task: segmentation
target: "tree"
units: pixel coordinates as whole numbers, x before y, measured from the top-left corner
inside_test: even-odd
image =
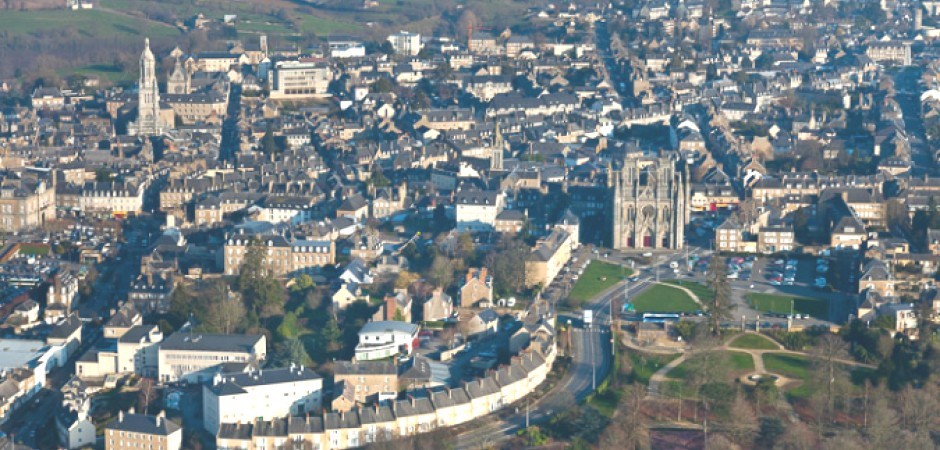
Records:
[[[814,365],[814,378],[817,383],[824,384],[826,388],[825,396],[826,400],[825,412],[831,417],[834,408],[835,388],[837,377],[841,378],[843,367],[837,360],[846,356],[846,343],[840,336],[829,333],[826,333],[819,338],[817,344],[812,350]]]
[[[414,283],[420,280],[420,275],[416,273],[405,270],[401,270],[397,276],[394,283],[394,289],[407,289],[411,287]]]
[[[871,448],[882,449],[893,447],[892,443],[896,436],[898,421],[898,417],[895,411],[889,407],[888,402],[887,395],[879,395],[874,400],[871,410],[869,425],[865,431],[865,434],[871,444]]]
[[[496,247],[486,258],[486,264],[494,275],[494,289],[499,296],[517,295],[525,290],[525,260],[529,252],[529,248],[520,238],[504,236],[500,240]]]
[[[267,122],[266,129],[261,141],[261,149],[262,153],[270,158],[281,150],[274,135],[274,127],[272,122]]]
[[[292,363],[306,366],[312,363],[305,349],[303,344],[299,339],[293,338],[277,344],[275,350],[272,360],[273,367],[289,367]]]
[[[268,272],[264,267],[265,247],[259,243],[252,243],[247,249],[236,283],[246,305],[256,314],[263,317],[280,313],[286,300],[283,288],[277,280],[269,276]]]
[[[391,80],[387,77],[381,77],[373,83],[371,87],[372,91],[376,93],[385,93],[393,91],[394,85]]]
[[[774,450],[812,450],[818,447],[815,436],[809,428],[802,422],[796,421],[788,426],[785,433],[781,435],[774,446]]]
[[[759,428],[759,424],[754,410],[746,400],[743,395],[739,393],[735,397],[732,403],[729,414],[729,419],[725,429],[733,441],[745,448],[750,448]]]
[[[599,441],[599,449],[614,449],[637,450],[648,449],[649,443],[647,420],[642,407],[646,392],[645,386],[637,384],[626,387],[625,395],[621,400],[613,417],[612,421],[604,431]]]
[[[142,411],[142,414],[146,414],[153,399],[155,394],[154,379],[144,377],[140,379],[137,386],[138,388],[138,410]]]
[[[775,442],[777,442],[778,438],[785,433],[785,428],[780,419],[770,416],[764,416],[759,418],[760,422],[755,443],[757,448],[772,448]]]
[[[436,285],[446,288],[450,286],[454,278],[454,260],[442,255],[438,255],[434,259],[428,274],[428,278]]]
[[[549,437],[543,433],[538,426],[531,426],[519,431],[519,435],[523,437],[526,446],[531,447],[539,447],[545,445],[549,442]]]
[[[730,284],[727,277],[725,264],[722,258],[714,255],[709,263],[707,277],[707,286],[714,294],[714,298],[706,304],[706,308],[709,314],[710,331],[715,335],[721,336],[721,322],[731,319],[731,311],[733,306],[731,303],[731,297],[732,293]]]
[[[474,30],[479,30],[481,22],[475,13],[468,8],[464,8],[456,23],[458,37],[459,35],[461,39],[467,40],[469,39]]]
[[[213,286],[213,294],[211,298],[206,299],[209,303],[208,307],[202,308],[205,313],[199,315],[204,327],[212,331],[227,334],[233,333],[237,330],[244,319],[247,311],[240,295],[235,294],[230,292],[227,285],[220,281]]]
[[[339,350],[342,345],[342,333],[339,328],[337,322],[331,318],[321,330],[319,339],[318,340],[324,351],[332,353]]]
[[[306,291],[314,286],[313,280],[311,276],[307,274],[302,274],[295,278],[294,282],[291,286],[291,291],[293,292]]]

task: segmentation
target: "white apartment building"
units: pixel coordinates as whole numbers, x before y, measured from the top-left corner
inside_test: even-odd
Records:
[[[333,71],[329,65],[323,62],[307,61],[282,61],[275,64],[270,80],[270,99],[296,99],[316,97],[327,97],[329,86],[334,77]]]
[[[216,375],[210,385],[203,385],[203,415],[205,427],[213,435],[217,434],[222,423],[250,423],[257,419],[270,420],[290,415],[303,415],[307,413],[318,412],[322,405],[323,379],[311,369],[293,365],[287,368],[256,370],[240,373]]]
[[[410,323],[395,321],[373,321],[365,324],[359,333],[359,343],[355,350],[355,356],[357,360],[364,361],[382,359],[399,354],[410,355],[418,339],[419,327]]]
[[[497,216],[503,210],[505,202],[503,194],[497,191],[462,190],[457,192],[455,197],[457,230],[459,232],[472,231],[470,232],[489,231],[494,230]]]
[[[124,216],[137,214],[142,210],[144,193],[147,184],[137,185],[130,183],[106,182],[87,182],[81,192],[80,209],[87,213],[93,212],[98,213],[109,213],[115,216]]]
[[[400,32],[389,35],[388,40],[397,54],[412,56],[416,55],[422,50],[421,35],[416,33],[412,33],[405,31],[400,31]]]
[[[159,381],[165,383],[181,381],[194,382],[202,382],[212,378],[214,371],[219,365],[227,363],[262,363],[266,358],[266,339],[264,335],[233,335],[197,333],[184,328],[165,339],[160,345],[158,357],[158,369]]]

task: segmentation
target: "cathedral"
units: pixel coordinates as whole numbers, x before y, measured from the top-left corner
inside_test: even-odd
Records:
[[[670,157],[626,159],[620,171],[608,170],[608,186],[611,198],[612,232],[611,246],[615,249],[678,249],[683,247],[685,226],[689,223],[690,210],[689,199],[688,172],[677,172],[675,163]]]
[[[131,123],[128,128],[129,134],[149,136],[161,134],[165,131],[172,128],[172,124],[167,124],[161,115],[160,96],[158,82],[156,75],[156,61],[149,44],[149,37],[145,41],[145,47],[141,55],[139,63],[138,108],[137,120]]]

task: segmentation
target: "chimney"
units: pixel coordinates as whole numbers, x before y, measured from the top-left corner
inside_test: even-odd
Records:
[[[118,416],[118,421],[119,423],[123,422],[124,414],[124,412],[123,411],[119,411]]]
[[[466,281],[468,283],[472,280],[473,276],[473,269],[472,268],[467,270]]]

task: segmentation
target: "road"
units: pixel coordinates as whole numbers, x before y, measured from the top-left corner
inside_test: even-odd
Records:
[[[528,420],[533,425],[547,420],[554,415],[584,400],[607,375],[611,369],[613,360],[612,340],[610,330],[610,310],[613,299],[624,294],[624,287],[628,286],[630,295],[635,295],[653,284],[656,268],[639,268],[634,275],[641,278],[635,282],[623,281],[610,288],[591,301],[586,308],[594,311],[594,326],[586,329],[577,321],[570,321],[573,359],[570,366],[558,383],[543,397],[529,405]],[[457,442],[457,449],[485,448],[514,435],[526,426],[526,414],[521,406],[519,412],[504,420],[497,420],[459,435]],[[670,259],[664,259],[658,269],[664,273],[672,273],[668,266]],[[623,260],[622,255],[607,252],[608,260]],[[596,259],[606,259],[595,254]]]
[[[545,396],[529,405],[528,421],[532,424],[543,422],[558,413],[583,400],[594,390],[595,384],[600,382],[610,369],[612,361],[609,330],[605,328],[586,329],[572,328],[573,360],[569,369],[555,387]],[[457,449],[467,449],[486,448],[498,442],[515,435],[517,431],[526,428],[526,416],[523,405],[518,413],[505,420],[497,420],[459,435],[457,441]]]
[[[54,369],[47,376],[47,385],[25,406],[17,409],[8,422],[3,426],[3,430],[14,437],[16,442],[35,448],[40,444],[49,443],[50,435],[42,431],[52,422],[54,412],[58,411],[61,400],[60,390],[71,377],[74,372],[74,361],[88,350],[95,347],[103,336],[101,324],[85,323],[82,332],[82,344],[71,359],[62,367]],[[126,243],[121,246],[118,257],[107,260],[98,265],[99,276],[96,280],[93,289],[94,295],[86,302],[79,306],[86,313],[93,313],[105,320],[110,316],[110,309],[116,306],[119,300],[126,299],[130,285],[139,273],[141,256],[146,249],[140,246]],[[158,229],[158,224],[147,218],[134,218],[125,225],[125,238],[135,234],[149,236],[148,242],[152,242],[152,236]],[[58,439],[52,434],[52,441]]]

